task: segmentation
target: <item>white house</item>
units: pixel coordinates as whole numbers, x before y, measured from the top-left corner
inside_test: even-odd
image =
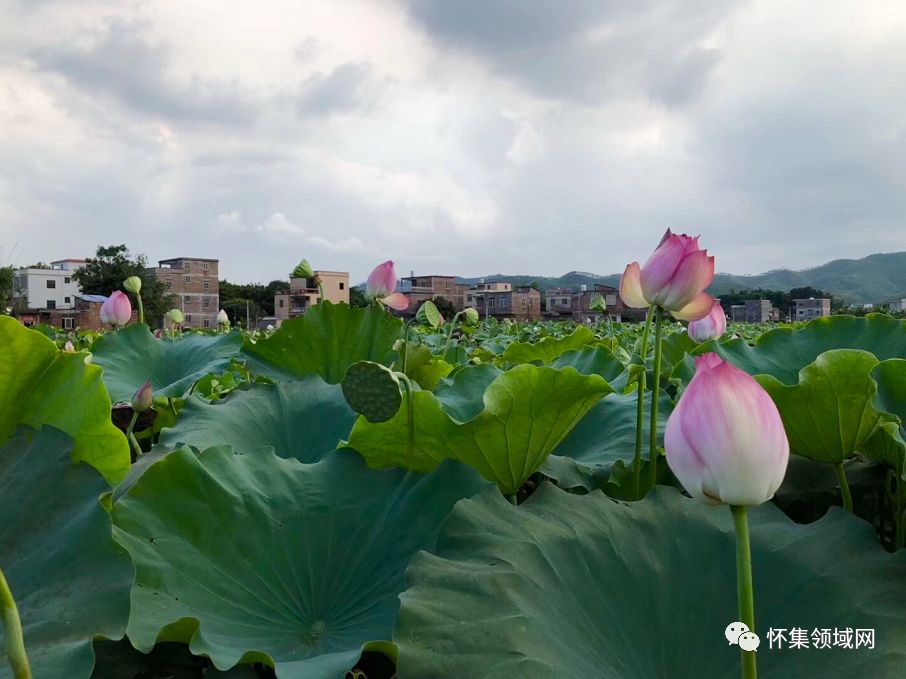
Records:
[[[906,299],[899,299],[893,300],[888,304],[889,311],[894,312],[901,312],[906,311]]]
[[[14,288],[13,297],[15,307],[22,309],[75,309],[75,297],[80,293],[80,289],[73,277],[73,273],[84,264],[86,260],[67,259],[51,262],[51,269],[37,268],[20,269],[14,272]]]

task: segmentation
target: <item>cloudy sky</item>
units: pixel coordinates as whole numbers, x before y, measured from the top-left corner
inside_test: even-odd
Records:
[[[779,267],[803,268],[836,258],[906,250],[906,5],[900,0],[633,0],[265,0],[261,2],[182,0],[0,0],[0,265],[90,255],[97,244],[124,243],[154,259],[185,255],[220,258],[222,275],[239,282],[281,279],[304,256],[319,268],[349,270],[360,281],[374,263],[393,257],[400,272],[478,275],[500,272],[557,275],[574,269],[603,273],[620,272],[627,261],[646,257],[666,227],[700,234],[723,272],[752,273]]]

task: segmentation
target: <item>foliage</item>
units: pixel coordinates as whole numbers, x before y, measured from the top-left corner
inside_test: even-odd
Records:
[[[125,244],[97,247],[95,258],[89,258],[85,264],[73,273],[73,277],[78,283],[83,293],[109,296],[115,289],[124,291],[123,282],[131,276],[139,276],[142,280],[141,294],[146,316],[146,321],[153,326],[160,326],[163,316],[173,305],[169,286],[158,279],[147,270],[148,264],[145,255],[130,256],[129,250]]]
[[[265,285],[259,283],[235,284],[222,279],[219,283],[220,307],[226,310],[232,324],[240,322],[245,326],[246,312],[246,302],[249,302],[249,313],[251,317],[273,316],[275,312],[274,304],[275,294],[279,291],[285,291],[290,289],[289,281],[275,280]]]
[[[739,655],[720,634],[736,613],[730,512],[684,498],[660,453],[664,424],[692,375],[694,356],[714,351],[764,384],[781,412],[793,452],[786,478],[774,500],[750,512],[761,676],[898,676],[906,657],[906,561],[906,390],[906,322],[879,315],[823,318],[806,324],[731,324],[725,339],[696,346],[680,323],[665,324],[654,464],[644,461],[637,499],[633,469],[639,400],[650,415],[654,365],[653,340],[642,354],[642,324],[484,321],[471,325],[405,324],[381,307],[323,303],[274,331],[194,331],[156,336],[137,324],[106,334],[29,330],[0,316],[0,550],[0,561],[17,595],[36,677],[339,677],[447,676],[570,677],[735,676]],[[877,649],[779,651],[767,647],[767,628],[876,628]],[[155,394],[153,407],[136,420],[135,432],[143,453],[130,465],[123,432],[133,413],[124,402],[149,378]],[[842,478],[851,490],[853,513],[843,512]],[[640,426],[647,453],[649,419]],[[0,652],[0,678],[9,675]]]
[[[11,305],[14,286],[14,277],[15,269],[11,266],[4,266],[0,268],[0,314],[5,313],[5,309]]]

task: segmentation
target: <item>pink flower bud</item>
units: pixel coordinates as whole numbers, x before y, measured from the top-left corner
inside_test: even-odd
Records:
[[[707,251],[698,247],[698,238],[682,234],[674,234],[668,229],[658,247],[641,268],[636,261],[627,266],[620,284],[620,295],[626,305],[635,308],[642,308],[654,304],[667,310],[680,320],[699,320],[712,309],[713,299],[704,291],[712,283],[714,272],[714,257],[708,256]]]
[[[406,310],[409,306],[409,300],[407,296],[395,291],[397,280],[393,260],[388,260],[375,268],[368,277],[366,284],[366,296],[372,299],[376,299],[382,303],[398,311]]]
[[[115,328],[123,326],[127,324],[131,318],[132,312],[131,304],[127,295],[121,291],[117,290],[112,293],[102,305],[100,311],[100,318],[102,322]]]
[[[64,352],[73,353],[75,352],[75,348],[72,342],[71,341],[67,341],[64,346],[63,349]]]
[[[690,322],[688,328],[688,334],[695,341],[700,343],[705,341],[718,339],[723,335],[726,330],[727,321],[725,313],[719,302],[715,300],[711,310],[706,316],[698,320]]]
[[[151,381],[149,380],[140,387],[134,394],[131,401],[132,409],[138,412],[143,412],[148,410],[151,406],[153,401],[153,397]]]
[[[768,394],[750,375],[722,360],[716,354],[708,353],[696,358],[696,372],[668,420],[665,435],[666,458],[671,469],[683,486],[693,497],[734,505],[758,505],[772,498],[784,478],[789,457],[789,444],[778,409]]]

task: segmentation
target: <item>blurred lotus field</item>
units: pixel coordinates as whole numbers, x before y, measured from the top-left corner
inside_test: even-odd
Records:
[[[643,342],[644,324],[510,323],[436,318],[429,309],[408,323],[377,304],[363,308],[325,302],[270,332],[215,331],[154,334],[137,322],[107,333],[62,333],[0,316],[0,539],[0,564],[16,602],[33,677],[140,677],[320,678],[461,677],[734,677],[740,674],[740,649],[724,639],[724,629],[738,617],[734,522],[727,509],[687,496],[665,459],[665,424],[696,373],[695,357],[710,353],[753,377],[777,407],[789,444],[789,465],[776,495],[748,511],[761,677],[903,677],[906,666],[906,322],[881,315],[833,316],[791,326],[730,324],[721,339],[695,343],[680,322],[664,319],[657,371],[654,335]],[[768,629],[874,629],[874,647],[769,647]],[[655,458],[649,458],[651,398],[656,398]],[[0,678],[12,677],[7,649],[0,652]],[[133,397],[150,381],[150,408]]]

